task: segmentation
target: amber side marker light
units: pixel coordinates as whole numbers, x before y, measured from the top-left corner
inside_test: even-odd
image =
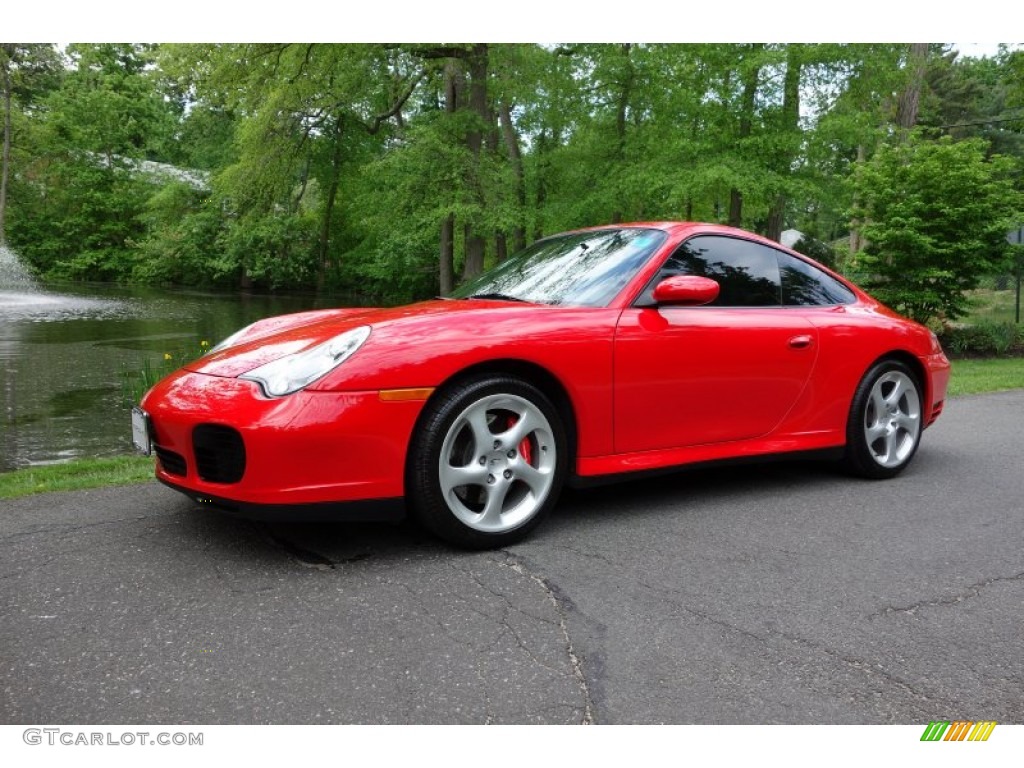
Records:
[[[426,400],[433,392],[435,388],[408,388],[404,389],[381,390],[379,393],[379,399],[386,402],[413,401]]]

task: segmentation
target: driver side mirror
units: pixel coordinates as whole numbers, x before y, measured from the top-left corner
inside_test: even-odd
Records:
[[[661,305],[694,306],[705,305],[715,300],[719,294],[720,288],[719,283],[709,278],[697,276],[682,275],[665,278],[656,285],[653,294],[654,301]]]

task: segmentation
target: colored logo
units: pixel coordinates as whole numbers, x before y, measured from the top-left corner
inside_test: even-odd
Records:
[[[921,737],[920,741],[987,741],[998,722],[995,721],[932,721],[928,725]]]

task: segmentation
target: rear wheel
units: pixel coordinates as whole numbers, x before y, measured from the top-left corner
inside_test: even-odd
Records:
[[[895,476],[909,464],[919,445],[922,429],[921,388],[914,373],[903,363],[895,360],[885,360],[872,367],[861,381],[854,396],[848,421],[845,465],[854,473],[865,477],[881,479]]]
[[[566,475],[568,463],[566,432],[556,409],[540,389],[525,381],[502,376],[487,376],[460,383],[430,402],[412,445],[407,483],[411,505],[419,521],[435,534],[455,544],[471,548],[501,547],[520,539],[536,527],[555,504]]]

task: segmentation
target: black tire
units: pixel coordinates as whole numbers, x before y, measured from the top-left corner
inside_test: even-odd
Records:
[[[408,502],[417,520],[436,536],[463,548],[484,549],[506,546],[527,536],[555,506],[569,468],[568,443],[564,426],[557,409],[542,391],[526,381],[502,375],[487,375],[459,382],[437,394],[427,405],[411,442],[407,467],[406,486]]]
[[[922,387],[916,374],[904,363],[890,359],[878,362],[866,373],[855,391],[848,419],[844,466],[851,474],[872,479],[886,479],[896,476],[908,466],[917,451],[924,426]]]

